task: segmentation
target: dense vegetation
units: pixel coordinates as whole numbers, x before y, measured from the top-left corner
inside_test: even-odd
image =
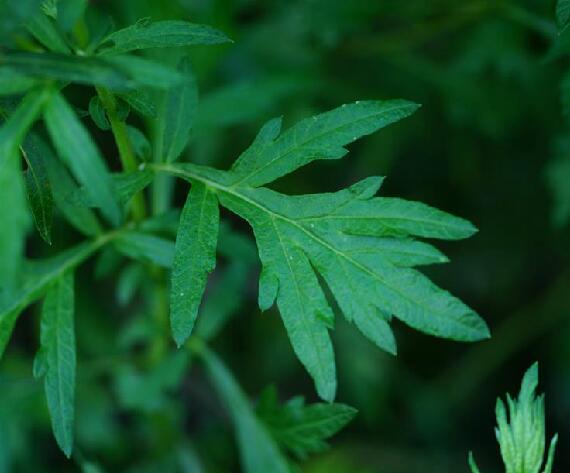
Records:
[[[538,366],[526,371],[519,396],[496,404],[497,438],[507,473],[549,473],[567,469],[569,395],[567,222],[570,218],[568,115],[570,111],[570,80],[565,75],[570,46],[570,1],[543,2],[315,0],[311,2],[185,1],[0,0],[0,191],[3,203],[0,243],[0,472],[82,471],[87,472],[415,472],[500,471],[493,430],[493,399],[516,386],[524,369],[539,359],[548,403],[536,395]]]

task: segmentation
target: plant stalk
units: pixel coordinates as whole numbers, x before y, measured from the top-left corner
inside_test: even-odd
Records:
[[[124,171],[128,172],[132,172],[138,169],[137,161],[134,154],[131,142],[129,137],[126,123],[120,119],[117,110],[117,102],[113,94],[108,90],[98,86],[96,89],[109,120],[119,153],[120,160]],[[144,219],[146,215],[145,203],[141,193],[138,193],[133,196],[132,203],[132,210],[133,216],[136,221],[140,221]]]

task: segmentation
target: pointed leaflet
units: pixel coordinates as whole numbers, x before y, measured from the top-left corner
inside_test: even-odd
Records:
[[[232,169],[233,185],[256,187],[268,183],[317,159],[340,159],[347,153],[345,146],[364,136],[410,115],[417,110],[418,105],[404,100],[393,100],[389,101],[364,101],[342,106],[333,110],[301,121],[278,137],[280,123],[272,120],[261,132],[268,135],[257,139],[253,146],[240,157]]]
[[[231,41],[223,33],[209,26],[190,23],[183,21],[165,21],[151,22],[147,20],[141,20],[135,24],[111,34],[105,39],[104,43],[112,42],[112,46],[100,51],[104,54],[114,54],[143,49],[196,45],[200,44],[204,45],[226,43]]]
[[[216,254],[216,248],[219,223],[219,213],[217,197],[209,188],[199,182],[194,182],[182,213],[176,240],[175,252],[173,265],[170,302],[171,310],[170,318],[173,336],[178,346],[182,345],[192,332],[206,285],[208,274],[215,268]]]
[[[121,210],[112,180],[102,157],[91,137],[71,107],[60,94],[55,94],[47,105],[45,113],[45,119],[48,130],[60,157],[71,170],[79,182],[85,186],[85,190],[91,201],[99,205],[103,214],[112,224],[117,225],[121,219]]]
[[[280,119],[272,120],[262,129],[251,148],[245,151],[229,173],[191,164],[154,166],[196,183],[201,183],[215,190],[221,204],[248,221],[253,228],[263,268],[260,279],[259,300],[261,309],[267,309],[276,301],[295,352],[315,381],[319,396],[330,401],[334,396],[336,385],[333,349],[327,330],[333,325],[333,314],[319,282],[318,275],[326,282],[347,320],[354,322],[361,332],[386,351],[396,353],[396,344],[389,323],[392,316],[423,332],[456,340],[473,341],[488,337],[488,327],[475,312],[453,296],[437,287],[413,267],[420,265],[446,262],[447,258],[429,244],[415,241],[414,237],[456,239],[468,237],[477,230],[471,223],[423,204],[394,198],[374,197],[382,182],[381,178],[369,178],[337,193],[291,197],[263,188],[253,188],[250,183],[280,176],[318,157],[338,157],[346,152],[341,146],[357,136],[368,133],[410,113],[414,107],[403,101],[358,103],[320,115],[314,120],[305,120],[276,139],[280,130]]]
[[[51,233],[53,209],[53,197],[46,164],[38,149],[34,147],[34,139],[27,139],[22,148],[22,153],[27,164],[28,168],[24,173],[28,199],[33,217],[40,236],[49,244],[51,244]]]
[[[208,373],[228,413],[231,417],[236,435],[240,453],[242,468],[245,473],[291,473],[287,462],[264,425],[256,416],[245,395],[231,374],[214,353],[204,347],[200,347],[199,352],[205,364]]]
[[[58,444],[67,457],[71,456],[73,445],[73,429],[74,415],[76,359],[74,325],[74,299],[73,274],[69,272],[57,278],[48,290],[42,310],[41,331],[41,353],[45,369],[45,391],[54,434]]]
[[[304,399],[300,397],[294,398],[283,405],[279,405],[275,388],[271,387],[266,389],[262,395],[256,412],[260,418],[267,426],[272,436],[284,447],[291,451],[300,459],[305,459],[310,454],[322,452],[328,448],[327,439],[339,431],[355,417],[357,410],[347,405],[341,404],[317,403],[306,405]]]

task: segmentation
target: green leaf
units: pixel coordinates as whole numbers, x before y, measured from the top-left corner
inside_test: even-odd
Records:
[[[496,410],[497,426],[495,430],[495,435],[500,447],[501,455],[507,472],[540,473],[542,464],[544,466],[543,473],[551,473],[558,436],[556,435],[552,438],[547,456],[545,461],[546,437],[544,395],[536,396],[535,392],[538,385],[538,363],[534,363],[524,375],[518,397],[514,399],[507,393],[507,408],[501,398],[497,399]],[[479,472],[471,453],[468,459],[473,473]]]
[[[134,84],[131,77],[111,63],[102,59],[91,57],[71,56],[53,53],[36,53],[19,52],[6,55],[4,59],[6,65],[21,73],[38,78],[46,78],[69,82],[73,82],[82,84],[103,86],[111,88],[125,89]]]
[[[91,200],[99,205],[104,215],[112,224],[116,225],[120,222],[122,213],[111,177],[100,153],[91,137],[70,106],[60,94],[56,94],[52,98],[45,110],[45,119],[48,130],[60,157],[70,169],[78,180],[85,188],[87,194]]]
[[[31,77],[53,79],[68,82],[106,87],[114,90],[125,91],[141,85],[161,89],[165,89],[182,82],[182,77],[174,70],[153,61],[144,58],[126,55],[103,58],[80,56],[72,56],[54,53],[41,53],[13,52],[3,57],[3,64],[16,71]]]
[[[555,225],[560,227],[566,224],[570,219],[570,186],[568,186],[568,179],[570,179],[570,140],[562,140],[558,145],[558,155],[548,163],[546,170],[546,179],[554,202],[552,216],[553,221]]]
[[[28,131],[36,120],[40,115],[44,106],[49,99],[50,93],[46,88],[29,92],[24,98],[12,114],[4,123],[0,129],[0,165],[5,164],[6,160],[15,158],[17,151]]]
[[[206,368],[219,396],[232,420],[240,452],[242,468],[245,473],[291,473],[287,462],[266,428],[255,415],[247,398],[231,374],[214,353],[201,346],[200,353]]]
[[[80,189],[61,162],[57,159],[48,145],[38,136],[34,134],[30,134],[25,145],[26,152],[29,154],[37,152],[44,160],[47,167],[48,174],[51,185],[55,205],[69,222],[73,226],[80,232],[88,236],[94,236],[101,233],[101,227],[96,216],[81,197],[82,195]]]
[[[333,110],[301,121],[279,136],[280,128],[280,120],[273,120],[264,126],[251,147],[242,154],[232,167],[233,185],[256,187],[268,183],[301,167],[317,159],[338,159],[343,157],[348,151],[343,147],[364,136],[410,115],[418,109],[418,105],[402,100],[390,101],[364,101],[342,106]]]
[[[0,306],[0,357],[1,357],[11,336],[14,325],[21,312],[29,305],[41,297],[49,286],[65,274],[71,271],[95,252],[107,242],[107,238],[101,238],[88,243],[84,243],[63,252],[52,258],[34,262],[33,271],[15,294],[7,300],[1,301]]]
[[[167,89],[182,83],[184,79],[176,70],[163,65],[157,62],[140,57],[129,55],[106,57],[105,61],[131,78],[131,80],[128,85],[133,87],[142,86],[158,89]]]
[[[561,32],[565,29],[570,21],[570,0],[558,0],[556,8],[556,17],[558,28]]]
[[[480,473],[480,471],[476,463],[473,455],[472,452],[469,452],[468,462],[472,473]]]
[[[0,67],[0,95],[2,96],[17,95],[22,94],[39,84],[37,79],[30,77],[11,68],[7,67]]]
[[[53,197],[46,164],[38,149],[34,147],[34,139],[27,139],[24,144],[22,151],[28,167],[24,175],[28,198],[36,226],[40,235],[47,243],[51,245],[51,232],[53,212]]]
[[[194,326],[205,289],[208,275],[214,269],[216,260],[216,250],[219,222],[219,213],[217,197],[209,188],[199,182],[194,182],[181,215],[176,242],[172,274],[170,302],[171,311],[170,318],[173,336],[178,346],[182,345],[190,335]]]
[[[188,364],[188,353],[183,351],[177,351],[165,357],[149,371],[141,372],[134,369],[131,365],[121,366],[117,371],[115,389],[120,403],[123,408],[140,410],[144,412],[156,412],[164,409],[169,400],[167,395],[178,388],[187,370]]]
[[[146,92],[139,90],[133,90],[123,93],[119,93],[118,96],[123,100],[128,103],[131,107],[144,116],[150,118],[157,118],[157,112],[156,107],[151,98]]]
[[[122,234],[115,240],[115,248],[125,255],[142,262],[153,263],[166,268],[172,267],[174,255],[174,243],[169,240],[149,234],[135,231],[130,231]]]
[[[154,176],[152,172],[148,171],[137,172],[139,171],[118,173],[112,175],[113,182],[117,193],[119,196],[121,202],[125,205],[131,200],[133,196],[146,188],[152,181]]]
[[[67,272],[55,280],[48,290],[42,309],[41,332],[41,350],[45,357],[45,391],[52,424],[53,432],[58,444],[67,457],[71,457],[73,446],[73,435],[75,392],[75,380],[76,362],[74,324],[74,299],[73,276],[72,272]]]
[[[260,418],[267,426],[271,434],[277,441],[281,445],[303,460],[311,454],[320,453],[328,448],[327,440],[339,431],[354,418],[357,412],[355,408],[342,404],[334,404],[316,403],[307,406],[302,398],[294,398],[282,406],[278,404],[276,388],[270,387],[265,390],[258,406],[257,413]]]
[[[161,161],[172,162],[178,158],[188,143],[196,114],[198,99],[198,91],[195,79],[189,58],[183,58],[178,67],[178,71],[184,76],[185,80],[180,86],[169,89],[165,102],[164,110],[161,120],[163,135],[163,156],[159,157]]]
[[[147,161],[151,159],[152,147],[149,141],[142,131],[135,127],[127,125],[127,132],[135,154],[138,157],[143,161]]]
[[[99,128],[104,131],[107,131],[111,129],[111,126],[108,119],[104,108],[98,95],[94,95],[91,99],[88,106],[88,110],[92,120],[97,126]]]
[[[19,161],[15,159],[9,159],[0,165],[0,199],[8,204],[3,207],[1,220],[2,224],[2,234],[0,240],[0,303],[8,299],[19,288],[21,267],[24,254],[25,237],[28,226],[28,209],[25,194],[24,184]],[[3,336],[0,322],[0,357]]]
[[[49,17],[42,12],[38,12],[26,25],[29,32],[44,46],[49,50],[56,53],[69,54],[71,51],[65,39],[59,30],[57,24]]]
[[[41,0],[4,0],[0,2],[0,38],[16,30],[21,24],[21,23],[34,16],[39,11],[41,3]]]
[[[114,54],[149,48],[165,48],[183,46],[217,44],[231,42],[223,33],[209,26],[190,23],[183,21],[165,21],[151,22],[147,20],[142,20],[131,26],[113,33],[106,38],[104,43],[112,42],[111,46],[101,50],[101,54]]]
[[[131,301],[144,280],[145,274],[145,269],[142,265],[134,263],[136,264],[130,264],[123,268],[120,274],[119,274],[116,286],[116,297],[118,304],[122,307],[127,306]]]
[[[414,266],[448,261],[441,253],[429,245],[415,241],[413,237],[456,239],[468,237],[477,230],[471,223],[422,204],[394,198],[374,197],[382,182],[382,178],[370,178],[336,193],[299,196],[288,196],[263,188],[254,188],[252,183],[267,182],[319,157],[339,157],[344,154],[343,144],[411,113],[417,107],[404,101],[365,102],[343,107],[301,122],[277,138],[281,120],[273,120],[263,127],[255,141],[229,173],[191,164],[173,165],[153,165],[157,169],[177,175],[214,192],[222,205],[249,222],[253,228],[263,268],[260,278],[259,300],[261,309],[267,309],[276,301],[295,353],[314,379],[318,393],[323,399],[333,400],[336,389],[334,354],[328,331],[334,325],[334,316],[318,276],[328,285],[346,319],[354,323],[362,333],[384,350],[395,354],[396,344],[389,323],[393,315],[413,328],[429,334],[461,341],[474,341],[489,337],[487,325],[472,309],[428,280]],[[210,267],[194,256],[203,269]],[[177,238],[182,238],[186,233],[182,226]]]

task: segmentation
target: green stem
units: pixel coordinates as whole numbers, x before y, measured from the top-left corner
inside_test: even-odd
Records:
[[[103,106],[109,119],[118,150],[123,169],[127,172],[132,172],[137,170],[138,166],[129,137],[126,123],[120,119],[117,110],[117,103],[115,98],[111,92],[106,89],[98,86],[96,89]],[[141,193],[136,193],[132,200],[132,207],[133,215],[136,221],[140,221],[144,219],[146,214],[145,204]]]

